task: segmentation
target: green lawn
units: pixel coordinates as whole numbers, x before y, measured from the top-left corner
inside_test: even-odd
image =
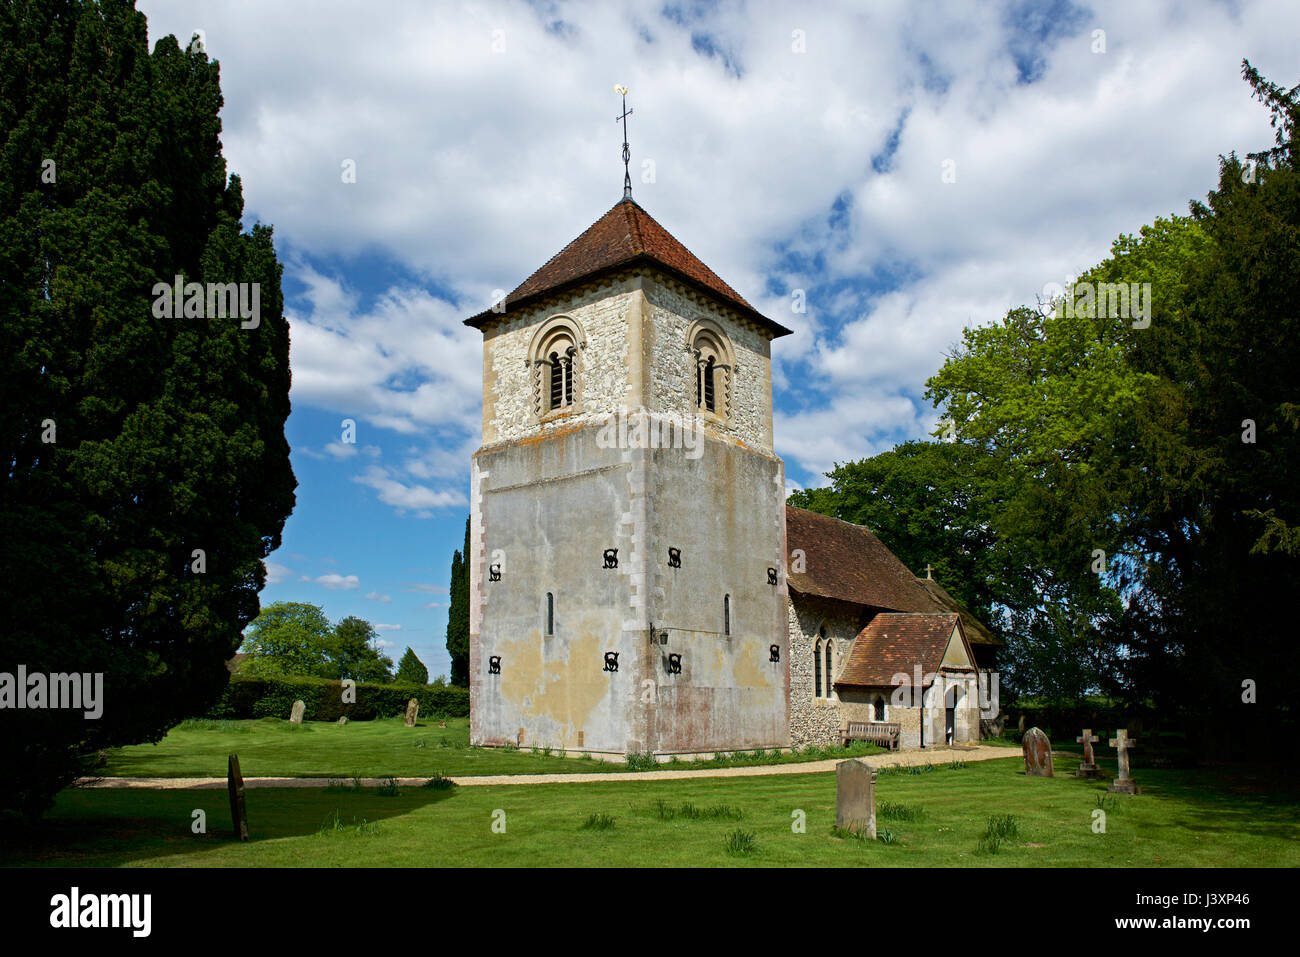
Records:
[[[0,841],[0,863],[28,865],[259,866],[403,866],[407,865],[616,866],[1300,866],[1300,826],[1295,822],[1296,784],[1272,773],[1217,769],[1143,772],[1143,795],[1108,797],[1106,834],[1093,833],[1093,816],[1106,785],[1069,778],[1076,759],[1061,757],[1055,779],[1025,778],[1019,756],[914,774],[883,773],[876,784],[881,826],[896,834],[895,845],[833,837],[835,788],[833,773],[614,783],[407,789],[387,798],[375,789],[250,789],[246,796],[252,841],[242,845],[231,839],[225,790],[71,790],[63,793],[44,823]],[[976,850],[991,815],[1014,815],[1021,834],[992,855]],[[751,834],[756,849],[747,855],[727,852],[728,835],[739,830]],[[206,810],[209,834],[191,834],[192,811]],[[592,815],[608,815],[614,824],[606,829],[583,827]],[[885,805],[901,806],[912,819],[885,816]],[[791,831],[799,810],[806,814],[806,834]],[[492,831],[494,812],[504,812],[505,834]],[[337,817],[342,829],[319,832]],[[675,813],[661,818],[657,801]]]
[[[244,777],[428,777],[438,773],[448,776],[545,773],[607,772],[628,770],[624,764],[546,754],[527,749],[515,751],[469,747],[468,718],[447,719],[448,728],[440,728],[437,721],[419,722],[415,728],[406,728],[401,718],[349,723],[342,727],[333,722],[305,722],[300,726],[275,717],[256,720],[182,722],[157,744],[135,745],[110,751],[107,765],[97,772],[104,776],[151,777],[225,777],[229,753],[238,753]],[[782,763],[881,753],[881,748],[857,742],[849,748],[812,749],[793,754],[766,753],[763,757],[743,756],[721,761],[681,762],[664,766],[687,768]]]

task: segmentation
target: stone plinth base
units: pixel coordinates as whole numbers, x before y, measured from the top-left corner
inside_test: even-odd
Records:
[[[1134,780],[1130,778],[1114,780],[1108,788],[1108,791],[1113,793],[1134,794],[1140,794],[1140,789]]]

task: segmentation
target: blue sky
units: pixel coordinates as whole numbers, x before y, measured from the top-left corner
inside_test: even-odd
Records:
[[[1278,83],[1294,84],[1300,10],[1293,2],[824,4],[801,10],[780,2],[673,4],[345,2],[341,0],[141,0],[152,38],[202,32],[208,54],[222,63],[224,156],[243,181],[247,220],[274,225],[291,327],[294,410],[287,425],[299,495],[262,598],[320,603],[331,620],[354,614],[374,622],[394,659],[410,644],[435,675],[449,670],[444,644],[450,556],[463,540],[469,459],[480,438],[480,334],[460,325],[577,236],[622,195],[618,82],[630,87],[633,195],[672,233],[763,312],[796,331],[774,345],[775,443],[792,486],[820,485],[825,469],[928,433],[938,417],[920,395],[965,325],[988,323],[1105,257],[1114,236],[1185,208],[1215,184],[1218,154],[1270,144],[1267,118],[1237,74],[1243,55]],[[356,423],[355,443],[341,442],[344,419]],[[795,290],[807,298],[806,312],[792,311]]]

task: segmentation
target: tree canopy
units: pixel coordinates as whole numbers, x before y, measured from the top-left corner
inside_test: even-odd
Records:
[[[429,677],[427,668],[415,654],[411,648],[407,647],[405,652],[399,662],[397,671],[394,681],[424,685],[429,683]]]
[[[1300,87],[1284,91],[1243,62],[1243,76],[1272,114],[1277,146],[1246,155],[1221,157],[1218,186],[1186,216],[1161,219],[1115,241],[1109,258],[1071,281],[1053,301],[1013,309],[998,323],[965,329],[961,342],[927,384],[927,396],[945,415],[934,441],[911,442],[862,462],[836,466],[829,487],[795,493],[791,502],[871,526],[915,572],[930,563],[945,586],[1005,636],[1005,667],[1018,691],[1069,698],[1100,689],[1130,699],[1149,698],[1183,715],[1224,716],[1249,727],[1284,716],[1286,694],[1299,675],[1283,623],[1300,569],[1300,375],[1293,357],[1300,334],[1300,198],[1292,142]]]
[[[0,483],[0,601],[7,618],[0,640],[0,672],[103,673],[105,702],[99,719],[52,709],[8,712],[0,746],[0,808],[39,814],[96,749],[158,739],[181,717],[199,713],[221,694],[242,628],[257,615],[265,558],[277,547],[296,489],[283,428],[289,412],[288,328],[282,313],[281,270],[267,225],[244,230],[241,186],[221,156],[219,67],[200,50],[164,36],[149,52],[145,17],[127,0],[53,0],[0,5],[0,316],[7,342],[0,354],[0,447],[6,467]],[[167,318],[156,290],[179,282],[222,285],[258,302],[256,321],[205,307]]]

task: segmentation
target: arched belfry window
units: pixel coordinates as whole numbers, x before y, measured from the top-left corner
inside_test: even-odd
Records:
[[[709,414],[729,421],[733,381],[734,361],[731,344],[727,336],[717,324],[707,319],[698,319],[689,327],[686,344],[694,367],[694,407],[697,412]]]
[[[570,316],[556,316],[544,323],[534,335],[527,360],[532,371],[534,395],[534,412],[539,417],[575,409],[580,397],[581,364],[580,357],[586,343],[581,327]]]
[[[573,397],[573,359],[577,347],[570,345],[563,352],[553,351],[548,358],[549,396],[548,409],[553,410],[572,405]]]

